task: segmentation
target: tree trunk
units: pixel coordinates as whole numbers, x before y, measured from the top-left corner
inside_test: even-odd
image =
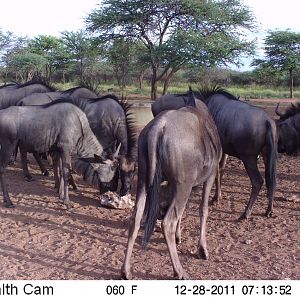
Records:
[[[163,95],[167,94],[168,89],[171,77],[172,77],[172,73],[171,73],[165,77],[163,84]]]
[[[140,89],[144,88],[143,87],[143,83],[144,75],[145,71],[141,71],[138,77],[139,90]]]
[[[293,70],[291,69],[289,69],[289,83],[290,93],[290,97],[291,99],[294,98],[293,82]]]
[[[172,68],[170,72],[168,73],[167,71],[165,78],[164,77],[163,90],[163,94],[164,96],[167,92],[169,85],[170,81],[173,76],[180,68],[181,67],[175,67],[177,68]]]
[[[153,71],[151,83],[151,100],[156,100],[157,98],[157,70],[154,68],[153,67]]]

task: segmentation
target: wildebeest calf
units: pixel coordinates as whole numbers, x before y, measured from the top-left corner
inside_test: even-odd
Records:
[[[202,111],[192,107],[185,107],[178,110],[172,110],[161,113],[150,122],[141,132],[138,142],[138,176],[136,205],[130,221],[128,242],[126,255],[122,270],[122,276],[131,279],[130,260],[134,244],[144,214],[145,223],[144,242],[148,242],[159,214],[160,208],[159,189],[162,181],[167,181],[170,192],[168,199],[168,207],[162,222],[162,227],[172,261],[175,276],[181,279],[188,278],[180,263],[176,248],[176,239],[180,240],[180,221],[192,189],[199,188],[203,185],[203,193],[200,202],[200,232],[199,253],[201,257],[208,258],[206,243],[205,230],[208,211],[208,198],[217,173],[222,151],[217,129],[206,108]]]

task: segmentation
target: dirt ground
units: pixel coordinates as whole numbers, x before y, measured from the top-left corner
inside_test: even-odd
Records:
[[[131,209],[121,210],[106,209],[99,206],[99,196],[96,189],[88,186],[78,176],[74,176],[79,184],[79,191],[70,191],[70,198],[76,209],[75,213],[67,212],[59,201],[53,187],[53,172],[50,177],[43,177],[35,164],[30,165],[35,182],[24,182],[19,161],[13,166],[9,166],[7,176],[11,197],[16,207],[12,209],[5,208],[2,203],[2,193],[0,199],[0,279],[8,279],[119,279],[126,246],[128,219],[131,213]],[[182,243],[177,247],[182,265],[191,278],[208,280],[219,279],[262,279],[300,279],[300,157],[289,157],[282,155],[278,161],[278,184],[275,199],[273,218],[266,218],[264,214],[267,207],[266,191],[264,186],[254,207],[252,216],[248,221],[238,222],[237,220],[244,210],[250,194],[250,182],[240,161],[230,157],[223,180],[223,199],[218,206],[210,207],[207,228],[207,238],[209,259],[205,261],[197,258],[197,245],[199,237],[198,196],[191,197],[182,222]],[[132,261],[133,279],[173,279],[173,273],[170,258],[162,233],[158,231],[153,234],[146,251],[140,245],[140,235],[135,246]],[[263,165],[260,159],[259,164],[263,172]]]

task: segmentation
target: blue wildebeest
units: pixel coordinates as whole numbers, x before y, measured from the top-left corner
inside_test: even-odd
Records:
[[[74,153],[79,157],[88,161],[87,163],[100,163],[97,165],[93,164],[95,171],[95,175],[99,182],[99,187],[103,182],[106,186],[115,175],[117,164],[117,158],[107,159],[102,158],[103,148],[91,130],[86,116],[78,107],[63,100],[58,100],[51,103],[39,106],[14,106],[0,111],[0,176],[4,202],[7,207],[13,206],[7,190],[4,173],[10,157],[17,145],[24,151],[42,153],[47,152],[51,152],[62,161],[60,188],[60,198],[63,198],[65,206],[70,207],[67,182],[69,177],[69,170],[71,163],[71,154]]]
[[[39,93],[50,92],[54,91],[54,88],[41,81],[30,81],[23,84],[11,84],[0,87],[0,109],[4,109],[14,105],[21,99],[31,94],[35,93]]]
[[[276,184],[276,175],[277,145],[276,127],[275,123],[267,114],[264,110],[241,101],[225,90],[219,87],[214,87],[210,89],[203,89],[195,93],[196,99],[196,106],[200,108],[200,102],[205,103],[217,126],[221,141],[224,154],[221,161],[220,170],[221,177],[225,166],[227,155],[233,156],[241,159],[250,178],[252,186],[250,199],[240,219],[246,219],[250,217],[253,207],[263,183],[262,177],[258,169],[257,162],[258,155],[262,154],[265,166],[265,177],[267,189],[268,205],[266,216],[271,216],[273,208],[273,201]],[[183,95],[170,95],[163,96],[154,103],[152,107],[152,111],[154,115],[161,111],[166,107],[169,109],[173,106],[177,108],[184,105]],[[218,202],[220,198],[220,193],[215,195],[214,201]]]
[[[48,93],[37,95],[34,94],[21,100],[19,104],[27,105],[32,102],[36,104],[40,96],[40,102],[47,102],[62,97],[68,97],[68,101],[77,106],[85,112],[91,128],[93,132],[105,150],[105,152],[114,153],[117,145],[121,144],[119,159],[120,163],[119,168],[121,184],[120,195],[122,196],[130,193],[132,175],[135,169],[136,153],[136,134],[134,121],[130,110],[131,106],[125,102],[121,101],[114,95],[107,95],[99,97],[93,92],[85,88],[77,87],[63,92],[52,93]],[[112,191],[117,189],[119,175],[117,171],[114,180],[115,184],[111,186]],[[28,172],[25,169],[25,176],[30,176]]]
[[[175,276],[182,280],[188,277],[181,266],[176,248],[176,241],[180,241],[180,221],[192,189],[198,189],[203,185],[202,199],[200,201],[200,230],[199,255],[204,258],[208,258],[205,232],[208,209],[208,198],[217,173],[222,151],[217,129],[206,107],[202,111],[192,107],[185,107],[180,109],[165,111],[156,116],[141,132],[138,139],[138,171],[137,198],[135,208],[130,220],[128,241],[125,259],[121,272],[123,277],[129,280],[132,276],[130,262],[134,244],[143,216],[145,225],[144,242],[147,243],[153,231],[154,225],[160,214],[161,199],[159,195],[161,181],[168,181],[167,210],[163,218],[162,226],[172,262]]]
[[[0,109],[4,109],[18,104],[19,100],[25,97],[34,93],[38,93],[53,92],[55,89],[44,82],[40,80],[33,80],[22,84],[14,83],[5,85],[0,87]],[[47,170],[43,166],[39,158],[35,153],[34,155],[41,168],[43,173],[47,176]],[[17,154],[15,153],[14,157]]]
[[[63,98],[67,98],[71,96],[74,97],[91,98],[95,98],[98,96],[94,92],[84,87],[75,87],[77,88],[72,88],[65,91],[56,91],[41,93],[33,93],[20,99],[15,105],[17,106],[38,105],[46,104],[58,99]],[[27,159],[27,152],[20,152],[22,165],[24,176],[27,181],[31,181],[34,179],[29,172],[28,168]],[[34,152],[33,154],[41,170],[43,175],[48,176],[49,174],[43,163],[41,159],[41,155]],[[70,179],[70,183],[75,190],[77,187],[71,175]]]
[[[299,153],[300,147],[300,103],[292,104],[288,107],[284,113],[279,112],[279,102],[275,111],[280,118],[276,122],[277,129],[278,133],[278,153],[285,153],[289,155],[295,155]]]

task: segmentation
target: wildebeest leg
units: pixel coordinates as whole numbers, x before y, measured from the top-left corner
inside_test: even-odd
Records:
[[[60,193],[60,199],[63,199],[63,191],[61,185],[63,185],[62,181],[61,183],[62,175],[60,171],[62,168],[60,158],[58,153],[53,153],[52,156],[53,165],[55,184],[55,188],[56,188],[58,193]],[[69,185],[71,185],[74,191],[78,189],[74,179],[70,171],[69,173],[69,180],[68,178]]]
[[[5,172],[3,168],[1,168],[0,171],[0,179],[2,188],[3,196],[4,203],[5,207],[11,208],[15,207],[10,199],[7,188],[7,186],[5,178]]]
[[[23,171],[24,176],[27,181],[32,181],[34,180],[30,174],[28,169],[27,152],[28,151],[23,151],[25,150],[21,148],[23,147],[18,148],[20,149],[21,163]]]
[[[260,190],[263,184],[263,180],[261,175],[258,169],[257,162],[257,156],[252,156],[254,157],[241,158],[243,162],[248,175],[251,181],[252,186],[251,191],[250,199],[246,207],[245,212],[241,215],[240,220],[249,218],[251,214],[253,206],[256,200]]]
[[[129,229],[127,247],[125,258],[124,262],[121,269],[121,274],[122,278],[126,279],[130,279],[132,278],[130,262],[131,257],[135,240],[138,234],[138,231],[140,227],[143,214],[145,206],[146,198],[146,189],[145,185],[146,179],[145,177],[142,181],[139,175],[138,181],[137,194],[137,198],[134,210],[131,217],[129,221]]]
[[[56,153],[52,154],[53,169],[54,173],[54,178],[55,184],[54,186],[57,191],[58,192],[59,192],[60,182],[59,165],[59,155]]]
[[[48,171],[45,167],[41,159],[41,157],[38,153],[34,152],[33,155],[41,170],[43,175],[45,176],[49,176],[49,172]]]
[[[178,221],[177,223],[175,235],[176,244],[180,244],[181,242],[181,222],[182,216],[181,216]]]
[[[13,165],[16,161],[18,149],[18,145],[13,151],[13,154],[11,156],[8,164],[11,165]]]
[[[187,186],[187,184],[177,184],[175,187],[173,197],[171,201],[171,204],[163,220],[162,225],[163,231],[167,244],[170,255],[172,262],[174,272],[174,276],[180,279],[188,279],[187,275],[183,269],[179,259],[176,247],[176,236],[175,236],[178,223],[180,220],[184,211],[187,202],[193,186]]]
[[[123,196],[129,193],[130,193],[131,183],[131,178],[132,172],[128,172],[120,171],[120,176],[121,184],[120,195]]]
[[[5,173],[5,169],[7,166],[9,162],[14,149],[16,148],[16,144],[9,144],[8,141],[2,140],[2,144],[0,147],[0,179],[3,195],[3,199],[5,207],[11,208],[14,207],[14,206],[9,196],[6,182]],[[6,145],[5,150],[3,149],[3,145]]]
[[[199,257],[204,259],[208,259],[208,253],[206,243],[206,224],[208,213],[208,201],[211,190],[216,176],[216,174],[212,174],[203,185],[202,198],[200,201],[199,214],[200,212],[200,233],[199,248],[198,246],[199,252]]]
[[[77,190],[78,189],[74,179],[70,171],[69,173],[69,180],[68,178],[69,185],[71,185],[73,189],[73,190]]]
[[[61,183],[63,183],[63,185],[61,185],[63,189],[63,199],[64,203],[67,208],[67,209],[71,209],[74,206],[70,203],[69,196],[69,192],[68,194],[70,172],[71,162],[71,157],[67,152],[63,152],[61,156],[61,160],[60,167],[61,165],[62,178]]]
[[[212,199],[212,204],[218,204],[221,199],[222,199],[221,188],[221,184],[225,169],[226,163],[228,156],[227,154],[223,153],[221,160],[219,164],[219,169],[216,175],[215,182],[215,194]]]

